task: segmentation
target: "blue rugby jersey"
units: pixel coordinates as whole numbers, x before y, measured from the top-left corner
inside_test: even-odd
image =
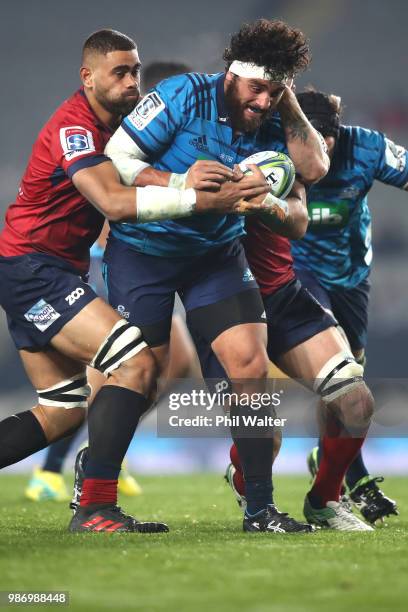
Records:
[[[262,133],[243,134],[234,139],[225,104],[224,91],[224,73],[212,75],[191,73],[169,78],[159,83],[153,91],[149,92],[122,123],[122,127],[146,156],[146,161],[159,170],[183,173],[198,159],[217,160],[230,167],[256,152],[268,149],[284,150],[284,136],[278,120],[270,121],[266,127],[262,127]],[[154,222],[142,224],[121,223],[111,224],[111,230],[114,236],[129,243],[138,250],[147,254],[171,256],[201,255],[211,248],[224,244],[245,233],[243,219],[236,215],[205,214],[175,221]]]
[[[367,195],[375,179],[402,189],[408,183],[408,173],[407,152],[402,146],[396,145],[381,133],[359,127],[341,126],[339,137],[328,174],[318,183],[312,186],[308,192],[309,227],[304,239],[291,243],[296,267],[311,269],[315,274],[322,285],[329,290],[353,288],[369,275],[372,258],[371,233],[371,216],[367,202]]]

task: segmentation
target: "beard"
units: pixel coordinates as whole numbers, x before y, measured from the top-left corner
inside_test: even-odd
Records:
[[[134,108],[140,99],[140,94],[136,97],[131,97],[123,95],[122,97],[117,99],[113,99],[109,97],[106,91],[95,90],[95,97],[104,109],[109,112],[116,116],[125,116],[129,114]]]
[[[253,117],[248,117],[243,112],[251,106],[240,101],[236,82],[233,81],[228,84],[225,94],[226,105],[229,113],[229,118],[234,130],[245,133],[249,133],[257,131],[269,113],[269,109],[258,113],[254,113]]]

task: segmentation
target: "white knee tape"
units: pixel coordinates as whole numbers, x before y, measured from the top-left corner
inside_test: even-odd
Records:
[[[122,319],[115,324],[110,333],[105,339],[98,350],[90,365],[101,372],[106,376],[121,365],[120,364],[129,359],[135,355],[148,345],[143,339],[140,329],[135,326],[130,325],[129,323]]]
[[[41,390],[37,390],[39,400],[39,404],[49,406],[61,407],[67,409],[79,407],[87,408],[88,402],[88,398],[91,393],[91,388],[87,381],[86,374],[83,372],[68,379],[60,382],[49,388]]]
[[[323,366],[316,379],[313,388],[315,392],[319,394],[324,402],[328,403],[338,398],[363,383],[363,378],[364,368],[356,362],[354,358],[350,353],[340,352],[334,356]]]

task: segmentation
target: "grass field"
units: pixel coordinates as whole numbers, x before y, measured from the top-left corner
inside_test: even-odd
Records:
[[[22,491],[27,479],[21,476],[1,475],[0,590],[64,590],[70,592],[70,609],[94,611],[107,610],[180,611],[231,611],[266,612],[346,610],[371,611],[407,610],[408,540],[408,489],[406,479],[387,478],[386,493],[398,500],[402,515],[390,519],[387,527],[377,529],[375,533],[336,533],[326,531],[308,535],[244,534],[241,529],[241,516],[227,487],[217,475],[208,475],[140,478],[145,495],[122,504],[126,510],[141,518],[155,518],[169,522],[171,533],[159,535],[117,534],[68,534],[65,529],[70,516],[65,506],[52,503],[34,504],[23,500]],[[275,478],[277,504],[300,519],[303,498],[307,485],[306,477]]]

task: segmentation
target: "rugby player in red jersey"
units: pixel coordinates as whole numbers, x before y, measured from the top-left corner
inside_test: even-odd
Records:
[[[204,181],[209,171],[213,181],[224,183],[216,194],[188,189],[188,193],[173,189],[124,187],[119,181],[117,172],[103,152],[106,143],[122,116],[130,111],[138,100],[140,62],[135,42],[114,30],[101,30],[88,38],[84,46],[80,74],[83,87],[59,107],[40,132],[34,147],[15,202],[8,209],[4,228],[0,236],[0,302],[7,314],[9,329],[30,379],[38,394],[38,403],[33,409],[13,415],[0,423],[0,468],[22,459],[75,430],[83,421],[90,389],[86,377],[86,366],[90,365],[104,374],[108,379],[96,396],[88,415],[89,440],[90,448],[80,504],[70,524],[71,531],[168,531],[163,523],[142,523],[120,511],[116,505],[117,479],[121,464],[140,417],[146,409],[155,384],[155,362],[138,328],[131,325],[95,294],[86,281],[89,262],[89,248],[99,235],[104,219],[140,221],[169,218],[223,208],[223,213],[241,209],[239,202],[246,193],[263,199],[267,188],[260,174],[249,180],[223,182],[234,176],[229,168],[209,162],[196,166],[193,176]]]
[[[81,435],[81,429],[75,434],[61,439],[49,446],[41,468],[36,468],[24,492],[25,496],[32,501],[39,502],[52,500],[58,502],[64,502],[70,499],[63,475],[63,468],[64,462],[70,450]],[[172,320],[169,363],[165,377],[171,385],[172,380],[187,377],[199,377],[201,372],[194,346],[187,330],[184,319],[180,310],[180,305],[176,303]],[[143,88],[147,93],[158,81],[173,75],[193,71],[189,66],[177,62],[157,61],[143,66],[142,75]],[[101,298],[107,299],[106,291],[101,272],[103,254],[109,230],[109,225],[106,221],[102,232],[90,251],[91,259],[89,281]],[[128,471],[124,463],[118,479],[118,493],[127,496],[135,496],[141,493],[142,489],[135,479]],[[103,375],[90,367],[87,372],[89,385],[91,385],[93,394],[97,392],[105,380]],[[85,466],[87,450],[83,450],[80,461]],[[92,395],[87,401],[92,404]],[[78,503],[74,498],[72,505]]]
[[[252,271],[260,287],[268,323],[268,356],[284,373],[293,378],[302,380],[320,395],[327,408],[327,412],[323,442],[325,452],[312,487],[305,499],[304,514],[310,523],[337,530],[354,531],[373,531],[371,527],[352,514],[349,508],[339,501],[342,482],[347,469],[362,445],[373,407],[372,397],[362,378],[363,368],[357,363],[336,327],[336,321],[302,285],[295,275],[289,240],[291,236],[284,227],[269,228],[255,216],[247,218],[247,235],[244,240],[245,252]],[[233,489],[241,506],[245,506],[245,492],[246,482],[241,463],[242,448],[234,444],[231,449],[231,463],[228,467],[226,477]],[[225,378],[225,373],[212,352],[193,333],[204,374],[207,378]],[[259,464],[265,480],[270,480],[273,460],[279,451],[280,443],[279,436],[256,439],[259,448],[263,448],[264,464]],[[344,435],[343,424],[358,428],[359,437]],[[280,533],[287,519],[283,516],[280,526],[277,521],[269,528]],[[262,525],[263,513],[261,512],[254,523]],[[276,232],[286,233],[288,237],[280,235]]]

